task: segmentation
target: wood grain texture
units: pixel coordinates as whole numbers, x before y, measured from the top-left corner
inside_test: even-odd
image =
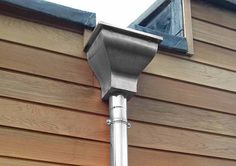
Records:
[[[19,130],[4,128],[0,128],[0,155],[21,158],[53,162],[68,164],[82,165],[99,166],[109,165],[109,144],[101,143],[90,141],[77,139],[73,138],[61,137],[57,136],[30,132]]]
[[[93,85],[93,74],[85,60],[73,58],[73,57],[64,56],[60,54],[50,52],[42,50],[24,46],[2,41],[0,41],[0,51],[2,51],[0,64],[0,67],[20,71],[27,73],[59,79],[71,82],[83,84],[88,85]],[[158,54],[149,65],[145,70],[145,72],[158,75],[177,79],[190,82],[217,88],[224,89],[231,91],[236,91],[236,73],[206,65],[189,61],[183,60],[183,59],[163,54]],[[193,56],[197,56],[199,51],[202,56],[206,51],[200,52],[202,50],[205,48],[203,44],[203,47],[196,50],[196,55]],[[230,54],[229,57],[236,60],[233,55]],[[236,66],[233,62],[231,61],[232,65]],[[227,55],[226,53],[225,59]]]
[[[70,165],[60,164],[55,164],[46,162],[42,162],[29,160],[20,159],[8,157],[0,157],[0,165],[5,166],[68,166]]]
[[[202,42],[198,40],[194,40],[194,46],[195,50],[194,55],[190,56],[184,56],[171,53],[163,52],[159,52],[159,54],[157,54],[157,56],[161,54],[176,57],[183,59],[189,60],[189,61],[197,63],[201,63],[205,65],[206,66],[212,66],[223,69],[233,71],[235,72],[236,70],[236,51],[214,45],[208,43]]]
[[[87,29],[85,29],[83,35],[83,46],[84,48],[87,43],[92,33],[92,31]]]
[[[236,39],[235,41],[236,35],[236,31],[228,29],[221,27],[205,22],[199,20],[193,19],[193,31],[194,39],[195,39],[209,43],[228,48],[235,51],[236,49]]]
[[[129,141],[130,145],[134,145],[140,147],[156,149],[168,150],[178,152],[182,152],[186,153],[195,154],[225,158],[232,159],[236,159],[236,139],[232,138],[214,135],[208,135],[208,134],[182,130],[171,128],[164,127],[150,124],[144,124],[132,122],[132,127],[129,131]]]
[[[129,163],[129,165],[134,166],[142,166],[147,164],[150,166],[173,166],[171,165],[180,166],[190,166],[188,165],[197,166],[223,166],[221,165],[228,166],[235,166],[235,162],[233,161],[217,159],[202,157],[187,155],[180,154],[176,153],[163,152],[159,151],[153,151],[135,148],[130,148]],[[50,163],[27,160],[5,157],[0,157],[0,164],[1,164],[5,166],[67,166],[69,165],[59,164],[52,164]],[[143,157],[138,157],[141,156]]]
[[[109,129],[106,125],[106,117],[78,112],[74,112],[42,106],[22,103],[17,102],[13,103],[0,100],[0,103],[4,109],[0,109],[0,125],[15,127],[50,133],[89,139],[109,142]],[[158,126],[159,125],[149,125],[144,123],[132,122],[132,127],[129,131],[129,144],[134,146],[147,148],[167,150],[192,154],[196,154],[233,159],[234,159],[236,148],[236,138],[229,138],[222,136],[211,135],[197,132]],[[188,140],[188,144],[186,144],[186,140]]]
[[[61,135],[84,138],[109,142],[109,128],[106,123],[107,117],[84,113],[79,111],[73,111],[60,108],[50,107],[31,103],[1,98],[0,99],[0,125],[13,127],[31,130],[51,133]]]
[[[32,46],[62,53],[72,55],[77,57],[81,57],[85,54],[82,52],[83,40],[83,36],[77,33],[75,33],[55,28],[48,26],[27,21],[6,16],[0,15],[0,23],[1,21],[0,30],[0,39],[2,39],[14,42]]]
[[[109,144],[77,139],[66,137],[61,137],[54,135],[50,135],[19,130],[3,128],[0,128],[0,144],[5,146],[0,147],[0,155],[4,154],[6,156],[22,158],[34,160],[48,161],[52,162],[63,163],[78,165],[103,166],[109,166]],[[236,162],[222,159],[209,158],[183,154],[167,152],[150,150],[138,149],[140,148],[129,147],[129,164],[132,166],[143,166],[143,162],[147,165],[154,166],[163,166],[164,163],[167,166],[175,165],[180,166],[186,166],[191,163],[191,165],[196,166],[207,164],[207,166],[222,166],[220,165],[228,166],[232,166]]]
[[[143,98],[136,97],[131,99],[131,100],[128,104],[128,115],[129,119],[152,123],[154,124],[158,124],[188,129],[192,130],[201,131],[220,134],[231,136],[236,136],[236,116],[231,115],[227,114],[209,111],[192,107],[189,107],[181,105],[154,100],[147,99]]]
[[[189,131],[165,127],[160,126],[156,125],[151,125],[142,123],[132,122],[132,128],[130,129],[128,134],[129,144],[136,147],[141,147],[155,149],[167,150],[175,152],[181,152],[190,154],[194,154],[208,156],[217,157],[229,159],[236,159],[235,155],[236,147],[236,139],[232,138]],[[76,155],[82,155],[89,157],[96,156],[97,153],[101,153],[103,148],[101,147],[93,152],[92,153],[92,148],[94,145],[96,147],[98,143],[94,142],[86,141],[85,142],[83,147],[82,145],[84,141],[77,139],[79,138],[63,139],[64,137],[55,136],[47,135],[48,139],[52,139],[49,142],[45,139],[40,140],[40,137],[46,137],[41,136],[36,138],[41,141],[37,143],[37,147],[41,145],[45,148],[53,150],[53,146],[58,147],[58,155],[65,155],[60,153],[64,144],[78,144],[78,147],[74,147],[79,154],[73,154]],[[34,133],[28,133],[21,131],[16,131],[8,133],[8,129],[2,128],[4,129],[0,129],[0,143],[1,147],[4,147],[0,151],[0,155],[5,155],[10,156],[12,155],[8,154],[14,152],[7,147],[7,138],[9,138],[9,144],[12,144],[13,147],[18,145],[18,141],[23,141],[24,139],[26,145],[31,146],[36,141],[32,139],[37,135]],[[19,151],[16,151],[20,154],[25,153],[28,155],[29,152],[34,153],[34,148],[29,150],[18,147]],[[68,154],[68,152],[74,152],[72,147],[67,147],[63,152]],[[19,138],[19,134],[23,135],[27,133],[27,137]],[[87,162],[88,158],[81,158],[82,162]],[[89,139],[97,140],[95,134]],[[98,127],[94,126],[97,131],[101,132]],[[95,160],[92,160],[90,164],[94,165]],[[89,149],[83,154],[84,148]],[[48,157],[46,161],[52,161]],[[85,125],[90,125],[90,121]],[[24,157],[22,156],[13,156],[14,157]],[[86,165],[85,163],[78,165]],[[98,115],[97,117],[98,121],[99,119]],[[84,134],[88,134],[85,131]],[[68,163],[67,161],[62,163]],[[80,136],[82,134],[78,133]],[[87,146],[92,146],[90,147],[85,147]],[[5,142],[5,146],[3,146]],[[106,146],[108,147],[108,143]]]
[[[141,96],[149,97],[154,99],[158,99],[182,104],[215,110],[229,113],[236,114],[235,110],[236,106],[236,97],[235,93],[231,93],[217,90],[209,88],[178,81],[166,78],[153,76],[154,75],[145,75],[143,74],[139,80],[138,92],[137,94]]]
[[[216,24],[232,29],[236,30],[236,18],[235,20],[236,15],[233,11],[218,7],[211,5],[213,4],[208,3],[204,3],[204,1],[194,0],[192,0],[192,6],[191,4],[192,10],[192,15],[195,19],[196,18],[210,22]]]
[[[56,81],[18,74],[13,73],[4,71],[0,71],[0,96],[5,96],[31,101],[59,106],[64,107],[68,107],[73,109],[84,110],[89,110],[96,113],[103,112],[107,112],[107,106],[105,103],[101,102],[100,91],[97,89],[81,86],[74,85]]]
[[[214,158],[199,156],[183,155],[185,154],[174,153],[161,151],[147,150],[146,149],[130,148],[129,151],[129,164],[132,166],[147,166],[145,165],[152,166],[202,166],[235,166],[236,161],[226,160],[225,160]]]
[[[49,77],[82,84],[89,85],[93,85],[93,75],[91,70],[89,66],[85,60],[80,59],[67,56],[63,56],[63,55],[39,49],[37,49],[20,45],[2,41],[0,41],[0,53],[1,51],[0,57],[1,61],[0,62],[0,67],[8,69],[11,69],[37,75]]]
[[[165,68],[162,71],[166,71],[164,73],[160,72],[161,70],[157,70],[155,62],[158,63],[158,56],[156,60],[156,57],[148,69],[147,67],[147,71],[151,73],[156,73],[165,76],[188,81],[209,86],[217,87],[222,89],[235,90],[234,85],[235,85],[234,81],[228,81],[228,79],[232,79],[236,77],[228,77],[228,74],[232,73],[227,73],[222,70],[216,69],[212,67],[201,65],[198,67],[199,64],[190,63],[191,65],[183,63],[186,61],[177,60],[180,62],[181,66],[177,66],[175,61],[175,64],[179,72],[175,76],[173,74],[169,76],[169,74]],[[22,45],[22,48],[18,47],[18,52],[23,56],[28,55],[26,60],[30,60],[29,65],[24,65],[28,71],[33,71],[26,67],[31,67],[33,62],[35,66],[35,62],[31,60],[34,58],[33,55],[37,55],[43,53],[42,58],[42,62],[45,62],[46,67],[41,67],[33,69],[36,70],[44,69],[43,74],[50,74],[45,73],[46,69],[52,69],[52,67],[47,68],[47,63],[50,57],[54,56],[52,59],[57,60],[53,67],[55,66],[54,71],[63,63],[67,66],[63,68],[65,72],[57,73],[50,73],[53,78],[54,77],[58,77],[60,74],[64,77],[73,76],[72,81],[76,81],[80,80],[80,77],[76,76],[78,70],[77,68],[76,72],[71,70],[74,65],[79,63],[70,61],[65,58],[65,62],[62,61],[63,58],[57,58],[53,54],[40,52],[36,53],[36,50],[25,49]],[[29,27],[34,25],[36,29],[41,27],[37,24],[4,16],[0,16],[5,19],[2,25],[6,25],[4,24],[8,21],[11,23],[12,20],[12,25],[23,25]],[[65,42],[62,39],[51,36],[50,39],[55,39],[59,43],[63,42],[63,44],[58,44],[57,47],[62,45],[70,49],[70,51],[77,52],[82,51],[82,48],[77,48],[76,42],[71,43]],[[207,61],[207,63],[211,63],[208,61],[217,61],[218,63],[222,62],[223,64],[226,63],[225,66],[232,64],[230,68],[234,67],[235,62],[230,60],[234,58],[228,59],[227,53],[224,62],[217,60],[219,58],[211,58],[208,60],[203,59],[203,62]],[[16,48],[12,45],[10,46],[3,45],[2,49],[9,51],[8,53],[12,55],[17,56],[15,53],[16,50],[10,49],[10,47]],[[30,43],[27,44],[32,45],[32,43],[36,43],[35,47],[42,47],[36,37],[31,39],[24,39]],[[14,40],[20,40],[15,42],[24,43],[23,38],[19,36],[14,36]],[[208,55],[209,49],[204,49],[200,54],[201,57]],[[52,47],[52,45],[49,45],[51,50],[64,53],[56,47]],[[67,38],[70,38],[70,32],[61,30]],[[51,27],[46,27],[46,26],[39,32],[45,32],[49,28],[49,32]],[[234,52],[226,51],[219,50],[224,54],[228,52],[230,54],[234,54]],[[28,31],[33,33],[29,36],[35,36],[36,31],[30,30]],[[19,28],[17,34],[26,34],[20,31],[24,30]],[[14,64],[13,62],[8,61],[5,66],[12,66],[8,64]],[[189,70],[197,72],[198,77],[196,77],[196,73],[191,75],[194,72],[189,72]],[[187,77],[182,73],[186,73],[192,76],[191,77]],[[9,27],[8,24],[2,28],[3,30]],[[85,38],[87,38],[90,32],[86,32]],[[43,35],[53,35],[53,33],[40,34]],[[196,49],[197,55],[193,57],[197,57],[198,53],[198,48]],[[91,81],[89,77],[86,83],[88,83]],[[26,53],[28,52],[35,53],[30,55]],[[84,57],[84,53],[78,56]],[[80,39],[78,38],[74,40],[82,40],[81,36]],[[7,35],[6,39],[11,36],[12,35]],[[20,61],[15,61],[15,63],[19,62],[25,62],[18,60]],[[42,56],[38,56],[40,62],[41,57]],[[38,62],[36,65],[41,66]],[[174,69],[169,67],[168,67],[168,69]],[[221,73],[219,75],[214,73]],[[11,27],[15,29],[15,26]],[[6,56],[3,53],[2,56]],[[160,63],[164,65],[166,63]],[[82,70],[83,73],[86,70]],[[21,71],[22,69],[17,68]],[[188,60],[186,63],[189,63]],[[70,55],[74,55],[73,53]],[[203,48],[202,46],[199,47]],[[39,72],[36,73],[40,74]],[[224,75],[226,78],[225,80]],[[34,42],[31,41],[34,40]],[[50,72],[50,70],[47,71]],[[196,58],[191,58],[194,59]]]
[[[54,135],[0,127],[0,151],[1,155],[37,160],[80,165],[109,165],[109,144],[85,140],[89,139],[109,142],[108,129],[105,123],[106,117],[74,111],[86,111],[98,114],[107,115],[107,105],[101,102],[99,90],[91,87],[86,87],[49,79],[40,78],[12,72],[0,71],[0,96],[3,96],[56,106],[65,108],[60,108],[46,106],[4,98],[0,98],[0,105],[5,106],[0,108],[0,125],[56,134]],[[141,121],[154,123],[148,124],[134,121],[129,137],[130,145],[154,149],[157,150],[147,150],[130,147],[130,166],[157,165],[175,165],[183,166],[187,165],[228,166],[235,166],[235,161],[226,160],[200,156],[201,155],[231,159],[236,160],[236,138],[229,137],[156,125],[157,124],[228,135],[235,136],[235,116],[176,104],[172,104],[154,100],[158,99],[182,104],[236,114],[236,97],[235,93],[218,90],[166,78],[144,74],[141,78],[139,85],[140,96],[149,97],[154,99],[142,99],[137,97],[133,98],[129,105],[131,111],[129,115],[131,119]],[[0,49],[2,44],[3,52],[0,56],[0,63],[1,67],[38,75],[64,80],[91,86],[93,81],[92,74],[88,67],[86,61],[50,52],[18,45],[13,46],[5,46],[6,42],[0,42]],[[4,23],[5,29],[12,26],[12,30],[19,25],[19,31],[15,30],[18,37],[11,36],[10,41],[16,42],[52,51],[79,57],[83,57],[82,49],[83,37],[77,35],[68,44],[71,32],[63,31],[49,27],[16,19],[9,23]],[[173,64],[175,71],[171,70],[171,66],[160,66],[162,71],[158,75],[233,91],[235,87],[234,73],[213,67],[179,59],[161,55],[160,60],[166,63]],[[20,33],[29,26],[33,26],[29,32],[24,33],[32,35],[36,33],[41,34],[33,38],[25,38]],[[175,151],[180,153],[163,152],[156,149]],[[189,74],[186,70],[193,70],[195,74]],[[153,66],[154,75],[159,69]],[[82,139],[60,136],[63,135],[82,138]],[[45,35],[51,36],[45,39],[40,39]],[[194,78],[200,73],[200,79]],[[141,116],[144,110],[148,114]],[[4,31],[7,35],[11,30]],[[47,40],[46,44],[40,42]],[[187,153],[196,155],[180,154]],[[78,38],[80,45],[78,49]],[[184,76],[188,75],[188,80]],[[65,109],[75,109],[73,111]]]
[[[98,89],[69,84],[52,80],[39,78],[5,71],[0,71],[0,96],[4,96],[42,103],[75,109],[82,110],[89,110],[98,113],[107,112],[107,105],[101,102],[100,93]],[[177,103],[220,111],[235,114],[236,103],[234,102],[236,99],[236,95],[233,93],[222,91],[178,81],[165,78],[148,75],[142,75],[139,84],[138,95]]]
[[[0,38],[3,39],[36,47],[41,48],[48,49],[52,51],[69,54],[69,55],[81,57],[85,58],[85,54],[82,51],[81,44],[86,42],[91,32],[88,31],[84,32],[84,38],[80,35],[72,33],[68,31],[58,29],[30,22],[22,20],[4,16],[0,16],[1,24],[1,30],[7,32],[3,33],[0,33]],[[212,56],[215,52],[216,55],[220,54],[215,58],[210,59],[206,56],[212,49],[207,47],[200,55],[208,59],[206,60],[203,58],[199,59],[193,57],[192,60],[200,61],[200,62],[212,64],[214,65],[216,60],[216,66],[217,65],[221,66],[220,62],[222,62],[222,66],[225,63],[224,67],[226,67],[231,61],[233,65],[234,63],[228,57],[224,57],[225,52],[228,54],[235,54],[233,53],[228,53],[231,51],[223,50],[222,48],[218,48],[221,54],[218,53],[218,51],[214,51],[214,47],[213,50]],[[58,31],[63,34],[65,38],[71,40],[64,40],[62,36],[62,38],[56,36]],[[219,58],[221,55],[224,59],[224,62],[221,61],[217,61]],[[17,36],[9,32],[16,31]],[[30,39],[26,38],[27,36],[31,37]],[[194,47],[197,47],[195,43],[194,42]],[[25,29],[30,29],[26,32]],[[78,42],[74,42],[75,39]],[[20,27],[16,29],[15,27]],[[39,41],[43,41],[42,43]]]
[[[108,129],[105,123],[106,119],[101,116],[97,120],[97,116],[87,115],[86,113],[70,111],[71,110],[40,105],[27,102],[13,100],[4,98],[0,98],[0,120],[0,125],[7,126],[16,127],[52,133],[93,139],[96,137],[96,140],[108,141]],[[135,97],[128,103],[128,115],[129,119],[139,121],[176,127],[188,129],[232,136],[236,136],[236,116],[225,114],[184,106],[158,101]],[[100,115],[108,115],[107,111]],[[93,123],[89,125],[89,121],[93,121]],[[90,112],[90,110],[86,110],[86,112]]]
[[[185,60],[177,57],[169,56],[162,54],[158,54],[151,62],[144,71],[148,73],[155,74],[161,76],[163,76],[194,83],[207,86],[212,87],[223,89],[231,91],[236,92],[236,72],[232,72],[227,70],[221,69],[206,65]],[[195,52],[198,52],[197,48]]]
[[[198,41],[194,41],[194,44],[195,52],[193,56],[187,59],[189,59],[199,62],[212,65],[231,70],[235,72],[236,70],[236,52],[228,49],[226,49],[209,44]]]

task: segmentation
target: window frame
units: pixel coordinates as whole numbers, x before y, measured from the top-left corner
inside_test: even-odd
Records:
[[[182,0],[183,10],[183,18],[184,32],[184,36],[187,40],[188,50],[187,54],[192,55],[194,54],[194,50],[193,37],[192,22],[191,5],[191,0]]]
[[[182,11],[181,18],[180,22],[181,20],[182,29],[177,29],[182,31],[183,28],[183,36],[178,35],[174,35],[167,33],[162,32],[157,29],[156,25],[154,25],[154,29],[148,27],[153,20],[158,19],[158,15],[163,11],[170,8],[171,3],[177,3],[170,0],[160,0],[158,1],[157,1],[152,5],[142,14],[132,23],[131,23],[129,27],[134,29],[137,30],[156,35],[161,36],[165,39],[163,41],[160,45],[160,50],[167,52],[172,52],[184,55],[193,55],[194,53],[193,42],[192,25],[191,8],[191,4],[190,0],[181,0]],[[172,27],[169,33],[172,33],[176,30]],[[171,12],[175,12],[176,8],[171,8]],[[178,4],[177,6],[173,5],[178,9]],[[171,23],[173,20],[172,16],[169,18],[172,18]],[[163,24],[158,24],[161,25]]]

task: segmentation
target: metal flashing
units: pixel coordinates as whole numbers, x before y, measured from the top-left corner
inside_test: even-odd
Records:
[[[42,0],[1,0],[0,3],[1,12],[7,12],[10,14],[16,13],[14,14],[18,17],[25,17],[27,20],[27,17],[31,17],[37,21],[41,21],[36,19],[43,19],[50,23],[50,21],[55,22],[54,19],[58,19],[59,21],[58,22],[62,21],[63,22],[73,24],[74,27],[93,29],[96,25],[96,14],[94,13],[84,11],[64,6]]]

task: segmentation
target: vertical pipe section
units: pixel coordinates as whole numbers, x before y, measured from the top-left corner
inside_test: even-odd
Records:
[[[110,126],[111,139],[111,166],[128,166],[128,155],[127,132],[127,127],[129,127],[127,120],[127,99],[130,99],[137,91],[137,87],[138,77],[144,69],[154,57],[158,49],[158,43],[162,42],[162,37],[143,33],[127,29],[123,29],[102,23],[99,23],[93,32],[84,49],[87,54],[87,57],[89,64],[94,72],[100,83],[102,92],[102,99],[105,101],[109,100],[110,119],[107,121]]]
[[[110,126],[110,143],[111,141],[110,150],[111,151],[110,158],[110,166],[128,166],[128,153],[127,132],[128,125],[127,118],[127,100],[124,96],[120,95],[116,95],[118,96],[110,96],[109,99],[109,104],[110,120],[109,118],[108,123]]]

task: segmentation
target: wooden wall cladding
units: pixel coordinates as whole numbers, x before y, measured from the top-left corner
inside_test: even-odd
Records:
[[[50,52],[43,50],[32,48],[11,43],[2,41],[0,41],[0,51],[2,52],[0,55],[0,67],[28,73],[57,79],[88,85],[92,85],[93,81],[93,75],[86,61],[82,59],[72,58],[74,57],[65,56],[61,54]]]
[[[42,49],[46,49],[51,51],[55,51],[63,53],[72,55],[78,57],[82,55],[83,53],[82,49],[83,45],[83,36],[79,34],[51,27],[44,25],[31,22],[6,16],[0,15],[1,25],[0,33],[1,39],[5,39],[9,41],[16,42],[21,44],[28,45],[40,48]]]
[[[217,158],[213,158],[200,156],[196,156],[178,153],[174,153],[163,151],[158,151],[142,149],[134,148],[130,148],[129,151],[129,164],[132,166],[142,166],[146,165],[155,166],[190,166],[188,165],[195,166],[233,166],[235,165],[235,161],[229,160],[224,160]]]
[[[165,101],[152,100],[145,98],[134,97],[130,102],[128,106],[129,110],[128,114],[130,119],[138,121],[146,122],[163,125],[188,129],[205,132],[216,133],[221,135],[236,136],[236,127],[234,127],[236,122],[236,116],[231,116],[233,115],[223,113],[210,111],[202,109],[187,106],[171,103],[163,102]]]
[[[129,165],[134,166],[142,166],[147,164],[150,166],[164,166],[162,165],[171,166],[173,165],[178,166],[190,166],[188,165],[197,166],[210,166],[208,165],[220,166],[224,165],[225,166],[233,166],[236,164],[232,161],[228,160],[224,160],[213,158],[200,157],[196,156],[186,155],[175,153],[166,152],[160,151],[153,151],[135,148],[130,148],[129,151]],[[43,161],[26,160],[24,159],[9,157],[0,157],[0,164],[6,166],[71,166],[71,165],[56,163],[51,163]],[[142,156],[143,157],[138,157],[138,156]]]
[[[2,148],[0,150],[0,155],[6,155],[19,158],[27,158],[31,160],[48,161],[50,162],[72,164],[77,165],[105,166],[109,166],[109,144],[107,143],[97,142],[86,140],[67,137],[60,137],[56,135],[50,135],[41,133],[37,133],[28,131],[5,128],[0,127],[0,143]],[[168,166],[176,163],[179,165],[186,165],[190,163],[196,166],[205,162],[209,165],[216,165],[221,164],[230,166],[236,163],[231,160],[228,160],[191,155],[175,153],[167,152],[165,151],[142,149],[134,147],[130,147],[129,150],[130,161],[130,165],[140,166],[144,163],[153,166],[164,164]]]
[[[54,108],[16,101],[1,99],[0,103],[5,107],[0,110],[0,124],[4,126],[8,126],[20,128],[68,136],[108,142],[109,140],[109,129],[106,125],[105,120],[107,117],[84,113],[66,110],[64,109]],[[195,154],[234,159],[234,154],[236,150],[236,139],[202,133],[198,133],[191,131],[167,127],[139,122],[132,122],[133,128],[129,130],[129,144],[133,146],[140,147],[167,150]],[[184,145],[188,139],[188,144]],[[196,150],[195,147],[199,147]]]
[[[139,81],[138,95],[148,97],[154,99],[158,99],[167,101],[177,103],[203,108],[220,111],[235,114],[235,107],[236,107],[235,103],[236,97],[235,93],[217,90],[205,87],[190,84],[185,82],[181,82],[167,78],[152,76],[154,75],[142,75]]]
[[[100,91],[98,89],[84,86],[80,86],[57,81],[55,80],[44,79],[42,78],[25,75],[4,71],[0,71],[0,96],[4,96],[9,97],[41,103],[50,104],[55,106],[66,107],[73,109],[84,110],[89,110],[94,113],[107,112],[107,105],[101,101],[100,95]]]
[[[69,165],[61,164],[51,163],[47,162],[37,161],[28,160],[16,158],[10,157],[0,157],[0,164],[4,166],[67,166]]]
[[[207,65],[185,60],[177,57],[171,56],[167,56],[163,54],[160,54],[155,57],[147,67],[145,70],[145,72],[153,74],[160,76],[168,77],[184,81],[192,82],[193,83],[212,87],[231,91],[236,92],[236,72],[226,70]],[[198,53],[198,51],[196,48],[196,52]]]
[[[209,43],[219,46],[223,47],[236,51],[236,40],[235,42],[236,35],[236,31],[222,27],[212,24],[202,21],[195,19],[193,19],[193,31],[194,39],[195,39]]]
[[[204,3],[204,1],[194,0],[192,0],[192,17],[209,22],[217,25],[225,27],[231,29],[236,30],[236,23],[235,14],[234,12],[223,8],[217,7],[217,8],[209,3]]]
[[[228,49],[226,49],[209,44],[198,41],[194,41],[195,54],[191,57],[187,57],[186,59],[196,61],[204,64],[208,64],[216,67],[221,68],[228,70],[230,70],[236,72],[236,52]]]
[[[27,129],[31,130],[57,134],[62,135],[84,138],[109,142],[109,129],[106,124],[107,116],[101,116],[78,111],[42,105],[10,99],[0,98],[0,105],[2,106],[0,109],[0,125],[5,126],[9,126],[17,128]]]
[[[1,81],[0,83],[1,87],[0,86],[1,95],[4,96],[22,99],[36,102],[52,104],[53,105],[58,105],[62,107],[68,107],[74,109],[78,108],[82,110],[88,109],[86,105],[90,106],[89,110],[93,112],[104,112],[106,105],[101,103],[100,95],[100,91],[98,89],[59,82],[55,80],[44,79],[5,71],[0,71]],[[138,91],[138,95],[148,97],[154,99],[158,99],[187,105],[230,113],[235,115],[235,104],[236,96],[234,93],[223,91],[213,89],[196,85],[192,85],[184,82],[180,82],[166,78],[159,77],[148,75],[142,75],[140,81]]]
[[[74,165],[109,166],[109,129],[105,124],[108,114],[108,105],[101,101],[99,85],[88,65],[82,50],[85,41],[91,32],[86,32],[84,36],[71,32],[2,15],[0,19],[0,111],[0,165],[13,166],[59,166]],[[162,53],[156,56],[153,61],[145,70],[140,79],[137,95],[128,103],[129,113],[129,119],[133,126],[129,131],[129,162],[131,166],[141,166],[145,165],[154,166],[234,166],[236,162],[236,86],[236,56],[234,43],[235,28],[234,24],[233,13],[223,12],[210,6],[206,6],[194,0],[192,6],[195,55],[191,57]],[[223,21],[219,24],[214,16],[220,16]],[[205,12],[206,7],[210,10],[211,14]],[[219,34],[227,34],[219,38]],[[228,20],[222,19],[230,16]]]
[[[39,75],[47,77],[54,77],[52,78],[78,83],[82,83],[88,85],[93,85],[93,75],[87,63],[82,59],[78,59],[60,54],[55,53],[19,45],[7,42],[0,41],[0,50],[3,51],[0,57],[1,58],[0,67]],[[201,64],[171,56],[160,54],[155,57],[151,63],[145,70],[145,72],[177,79],[191,82],[199,84],[203,84],[209,86],[236,92],[236,74],[235,72],[204,65],[205,64]],[[196,54],[197,53],[202,50],[196,50]],[[36,57],[38,59],[36,63],[35,61]],[[58,63],[50,63],[53,61]],[[231,55],[228,56],[232,57]]]
[[[6,156],[10,156],[20,158],[24,158],[28,159],[45,161],[62,163],[66,164],[98,166],[109,165],[109,144],[105,143],[91,141],[79,139],[63,137],[53,135],[38,133],[31,132],[6,128],[0,128],[0,155]]]
[[[207,54],[214,55],[216,51],[210,46],[205,45],[206,49],[202,51],[196,49],[196,55],[192,57],[193,62],[186,61],[180,58],[175,58],[171,56],[166,56],[165,54],[161,54],[155,57],[153,61],[147,68],[145,71],[149,73],[177,79],[190,82],[217,88],[221,89],[225,89],[231,91],[236,91],[236,88],[234,82],[235,77],[228,77],[228,75],[235,74],[224,70],[217,67],[213,67],[208,65],[197,63],[196,64],[194,60],[215,65],[216,66],[221,62],[220,60],[224,58],[225,59],[223,65],[219,65],[223,67],[223,68],[236,70],[235,64],[236,60],[235,52],[226,51],[222,48],[218,48],[218,50],[215,57],[206,57]],[[1,30],[4,32],[0,35],[0,39],[6,40],[41,48],[60,53],[83,58],[86,57],[82,51],[82,41],[83,39],[81,35],[75,35],[71,32],[61,30],[54,28],[36,24],[37,23],[30,23],[26,21],[22,21],[22,22],[17,19],[11,18],[5,16],[1,16],[0,19],[5,27],[9,27],[7,31]],[[14,50],[9,50],[8,53],[15,58],[24,56],[25,58],[30,57],[32,60],[34,57],[29,55],[27,52],[31,52],[35,54],[30,54],[39,57],[38,54],[44,53],[37,50],[22,49],[17,56],[14,52]],[[16,38],[14,33],[10,33],[15,27],[19,27],[17,31],[18,37]],[[47,35],[49,39],[45,38],[42,40],[38,40],[37,37],[38,35],[39,37]],[[30,39],[31,40],[25,39],[24,40],[25,36],[37,36]],[[44,57],[48,55],[44,55],[42,60],[44,62],[50,59],[45,59]],[[25,59],[31,62],[27,62],[36,64],[30,59]],[[24,29],[28,27],[29,31],[25,32],[24,33]],[[2,44],[3,48],[5,48],[7,44]],[[70,38],[69,42],[64,42],[69,41],[64,38]],[[47,31],[51,31],[54,33],[47,33]],[[7,47],[14,47],[12,44]],[[54,70],[58,68],[56,65]],[[10,59],[12,57],[5,57]],[[65,50],[61,45],[66,48]],[[6,56],[4,53],[2,56]],[[20,28],[22,26],[25,28]],[[196,56],[199,54],[201,56]],[[223,57],[219,59],[218,57]],[[198,47],[202,47],[201,45]],[[198,75],[198,77],[194,76]],[[40,30],[36,29],[39,28]]]
[[[228,114],[215,112],[169,103],[153,100],[136,97],[128,103],[129,113],[129,119],[136,121],[163,125],[205,132],[220,134],[221,135],[236,136],[236,117]],[[19,101],[5,98],[0,98],[0,104],[3,106],[0,110],[1,120],[0,124],[4,126],[9,126],[29,129],[53,133],[53,132],[64,135],[70,134],[76,136],[76,132],[83,134],[85,127],[89,120],[86,121],[86,117],[90,117],[94,121],[96,120],[90,116],[85,113],[91,113],[89,109],[80,113],[75,113],[81,110],[72,110],[69,108],[60,108],[35,104],[28,102]],[[107,129],[101,132],[96,132],[93,125],[87,127],[87,135],[95,133],[98,140],[108,140]],[[101,121],[94,122],[96,127],[104,127],[105,123],[101,116]],[[97,114],[106,116],[107,116],[108,112],[103,112],[100,114],[97,111]],[[81,123],[76,124],[76,121],[80,121]],[[67,129],[71,131],[63,131]],[[66,120],[62,121],[64,117]],[[47,116],[41,116],[45,114]],[[67,121],[68,118],[71,121]],[[86,124],[81,124],[83,122]],[[60,114],[56,113],[60,112]]]

